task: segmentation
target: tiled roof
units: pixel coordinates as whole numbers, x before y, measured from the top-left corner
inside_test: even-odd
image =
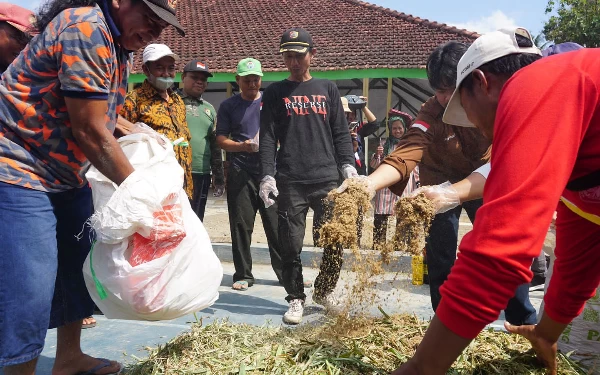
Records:
[[[375,69],[380,68],[423,68],[432,49],[445,42],[452,40],[472,42],[479,34],[356,0],[178,0],[177,15],[186,32],[186,37],[180,37],[171,26],[165,31],[158,42],[167,44],[182,58],[177,67],[180,72],[186,62],[197,57],[205,60],[212,72],[234,72],[238,61],[249,56],[260,60],[265,71],[280,71],[285,70],[281,57],[277,54],[279,40],[282,32],[289,27],[298,26],[305,28],[312,34],[317,54],[311,70]],[[141,51],[136,56],[135,72],[141,72]]]

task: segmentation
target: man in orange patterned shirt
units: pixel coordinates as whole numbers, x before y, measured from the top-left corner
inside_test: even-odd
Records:
[[[193,193],[192,166],[192,151],[189,143],[191,136],[186,120],[186,108],[183,100],[172,88],[176,72],[175,63],[179,58],[165,44],[150,44],[143,51],[143,71],[147,77],[141,86],[128,93],[121,111],[121,116],[133,123],[143,122],[166,137],[172,142],[178,141],[174,148],[177,159],[184,170],[184,189],[191,200]]]
[[[91,246],[90,228],[84,224],[92,213],[92,195],[84,175],[91,163],[116,184],[121,184],[133,170],[113,135],[126,90],[128,52],[139,48],[157,38],[165,27],[172,25],[183,33],[175,15],[175,9],[164,0],[96,0],[49,0],[36,16],[35,29],[38,33],[4,72],[0,81],[0,220],[3,224],[0,240],[0,366],[6,375],[31,375],[35,373],[37,359],[43,349],[48,328],[57,328],[56,359],[52,370],[53,374],[87,373],[101,375],[120,372],[121,366],[116,362],[89,356],[82,352],[80,342],[82,319],[92,314],[94,305],[83,280],[82,266]]]

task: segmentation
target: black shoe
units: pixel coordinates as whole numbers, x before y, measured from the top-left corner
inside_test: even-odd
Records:
[[[529,292],[534,291],[543,290],[545,286],[545,277],[540,275],[534,275],[531,282],[530,283]]]

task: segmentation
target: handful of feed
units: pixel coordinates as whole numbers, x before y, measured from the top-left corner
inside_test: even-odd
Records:
[[[370,209],[371,205],[368,192],[362,183],[355,181],[350,181],[346,190],[340,192],[336,189],[329,192],[327,198],[328,211],[325,215],[329,218],[320,229],[320,242],[321,246],[328,245],[334,246],[338,244],[345,248],[358,248],[358,226],[363,224],[359,217]]]
[[[428,199],[425,195],[421,193],[415,196],[405,197],[399,199],[395,207],[396,217],[396,229],[393,242],[394,246],[397,250],[409,253],[415,255],[420,255],[425,247],[425,243],[431,223],[435,215],[435,207],[432,201]]]

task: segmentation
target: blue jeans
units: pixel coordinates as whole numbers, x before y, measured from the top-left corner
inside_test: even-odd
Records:
[[[441,295],[439,289],[446,280],[456,259],[459,221],[463,207],[473,223],[475,221],[476,211],[482,204],[482,199],[468,202],[444,213],[436,215],[432,223],[426,245],[426,251],[430,288],[430,293],[433,310],[437,309],[441,299]],[[517,289],[514,296],[509,302],[505,310],[505,317],[508,322],[514,325],[537,324],[536,311],[529,301],[529,284],[522,284]]]
[[[47,330],[80,320],[93,314],[94,305],[84,283],[82,267],[91,246],[91,228],[84,224],[93,212],[91,190],[87,187],[56,193],[47,193],[0,182],[0,222],[2,226],[0,233],[0,367],[25,363],[39,356],[43,348]]]

